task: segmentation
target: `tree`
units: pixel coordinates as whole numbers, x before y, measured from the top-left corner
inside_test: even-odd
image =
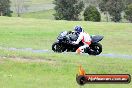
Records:
[[[86,8],[83,15],[84,15],[84,20],[87,21],[94,21],[99,22],[101,20],[101,16],[99,12],[96,8],[97,7],[91,6],[90,6]]]
[[[25,11],[23,10],[27,10],[29,6],[28,3],[32,2],[30,1],[32,0],[13,0],[16,12],[18,17],[22,16],[20,15]]]
[[[84,7],[84,5],[83,1],[77,0],[55,0],[54,3],[56,5],[54,9],[55,9],[56,13],[54,15],[55,19],[58,20],[79,20],[79,16]]]
[[[125,15],[126,13],[125,18],[131,22],[132,22],[132,4],[130,4],[130,6],[129,4],[125,10]]]
[[[115,22],[119,22],[121,19],[121,13],[124,9],[124,7],[123,0],[102,0],[102,1],[99,6],[100,10],[103,12],[108,12],[112,18],[110,19]]]
[[[122,0],[109,0],[108,4],[109,6],[108,13],[109,11],[109,14],[113,17],[111,19],[113,20],[111,21],[118,22],[122,19],[121,17],[121,13],[124,9],[123,2]]]
[[[11,16],[12,11],[10,9],[10,0],[0,0],[0,16]]]
[[[107,23],[109,20],[109,15],[108,11],[109,7],[107,5],[108,0],[103,0],[99,3],[99,7],[102,12],[106,15]]]

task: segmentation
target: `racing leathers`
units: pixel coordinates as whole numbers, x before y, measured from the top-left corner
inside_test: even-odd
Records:
[[[75,44],[79,44],[80,40],[81,41],[85,44],[84,45],[79,47],[76,51],[76,53],[80,54],[83,53],[85,48],[89,47],[89,46],[91,43],[91,38],[89,34],[84,32],[81,32],[79,35],[79,36],[77,40],[72,43]]]

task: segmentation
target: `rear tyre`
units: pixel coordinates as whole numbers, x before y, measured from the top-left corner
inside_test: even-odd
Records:
[[[90,48],[88,52],[89,55],[99,55],[102,51],[102,45],[99,43],[94,43],[90,45]]]
[[[66,50],[64,46],[61,44],[57,42],[56,42],[52,44],[52,49],[55,53],[56,52],[60,53],[65,51]]]

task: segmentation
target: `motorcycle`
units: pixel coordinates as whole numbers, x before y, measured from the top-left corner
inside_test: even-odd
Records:
[[[77,40],[78,36],[78,33],[74,32],[66,33],[68,32],[62,32],[62,34],[61,32],[57,38],[57,41],[52,44],[52,50],[55,52],[61,53],[62,52],[76,52],[76,51],[79,47],[83,45],[83,43],[81,40],[80,43],[76,45],[72,43],[72,42]],[[105,37],[98,35],[91,35],[91,38],[92,40],[90,45],[89,48],[85,48],[84,51],[84,53],[88,53],[90,55],[99,55],[102,51],[102,45],[98,42],[100,41]]]

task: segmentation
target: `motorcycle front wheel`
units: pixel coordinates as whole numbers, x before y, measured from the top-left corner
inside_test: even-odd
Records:
[[[52,44],[52,49],[55,53],[56,52],[60,53],[65,51],[66,50],[64,46],[63,45],[63,44],[56,42]]]

